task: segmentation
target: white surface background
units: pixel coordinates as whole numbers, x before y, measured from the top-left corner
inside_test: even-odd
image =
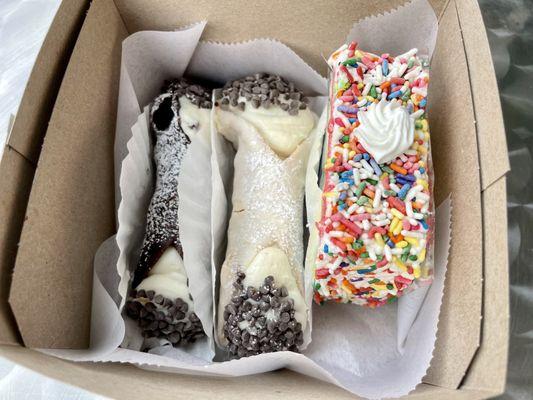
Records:
[[[34,62],[52,20],[61,0],[0,0],[0,146],[0,157],[1,157],[12,115],[16,114],[25,87]]]
[[[21,99],[34,62],[46,34],[59,5],[61,0],[0,0],[0,159],[2,154],[12,115],[16,114]],[[14,364],[0,357],[0,400],[49,399],[89,400],[103,398],[93,394],[39,375],[23,367]]]

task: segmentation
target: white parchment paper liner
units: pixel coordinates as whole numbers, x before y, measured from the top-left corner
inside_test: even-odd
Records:
[[[416,291],[401,298],[417,305],[408,314],[404,341],[399,340],[396,316],[404,313],[401,303],[376,310],[367,310],[359,307],[338,305],[315,307],[313,341],[304,355],[287,352],[266,354],[227,362],[210,363],[178,350],[168,357],[118,348],[124,336],[124,322],[119,312],[117,261],[119,254],[115,237],[108,239],[100,248],[95,258],[95,271],[91,333],[91,347],[87,350],[41,350],[47,353],[77,361],[102,361],[129,362],[149,369],[197,375],[238,376],[264,372],[284,367],[335,384],[361,396],[373,398],[402,396],[415,388],[427,371],[434,347],[439,311],[442,297],[450,236],[450,201],[446,201],[436,209],[435,275],[433,284],[424,293]],[[326,80],[322,78],[285,46],[272,40],[261,40],[229,45],[214,43],[197,43],[206,23],[200,23],[184,30],[175,32],[139,32],[124,41],[119,102],[115,158],[117,175],[117,207],[121,199],[118,181],[123,160],[129,150],[127,144],[132,136],[131,130],[143,108],[157,93],[163,79],[179,76],[185,71],[209,78],[210,64],[216,66],[217,73],[223,80],[236,78],[259,71],[280,72],[311,95],[323,95],[327,93]],[[437,21],[430,6],[425,0],[416,0],[387,14],[368,18],[356,24],[347,40],[356,39],[362,48],[375,52],[401,53],[415,46],[430,56],[435,42]],[[357,329],[374,335],[370,337],[360,335],[358,331],[346,332],[346,323],[351,330],[353,321],[357,321]],[[393,327],[387,335],[378,334],[375,328],[384,325]],[[310,76],[316,76],[316,83],[310,88],[301,85]],[[339,312],[332,312],[331,307],[344,307],[343,319],[338,320]],[[369,365],[360,361],[372,357],[373,362]],[[398,25],[410,28],[398,33]],[[218,230],[213,235],[223,235],[224,231]],[[246,61],[248,52],[255,55]]]

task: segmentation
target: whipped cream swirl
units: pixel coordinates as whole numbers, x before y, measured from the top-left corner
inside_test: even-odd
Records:
[[[365,111],[359,111],[357,115],[360,125],[355,129],[354,133],[365,148],[379,164],[388,163],[407,150],[412,145],[414,138],[414,119],[399,101],[393,100],[394,101],[381,100],[380,102],[371,104]]]

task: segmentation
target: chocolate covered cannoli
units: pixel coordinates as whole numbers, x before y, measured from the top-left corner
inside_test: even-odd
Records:
[[[227,348],[231,356],[239,357],[284,350],[297,351],[303,343],[308,311],[304,297],[303,276],[303,209],[305,174],[310,142],[307,138],[317,123],[317,117],[308,107],[306,98],[292,83],[279,76],[260,73],[227,83],[222,91],[215,92],[216,103],[215,121],[218,132],[231,142],[235,148],[232,211],[229,222],[226,257],[221,269],[217,332],[219,344]]]
[[[179,200],[178,195],[178,181],[182,162],[189,145],[196,135],[208,135],[210,128],[211,90],[183,79],[169,82],[162,93],[155,99],[150,109],[150,126],[154,143],[153,156],[156,172],[155,188],[148,210],[145,236],[138,264],[134,272],[132,287],[126,306],[126,314],[139,322],[144,337],[149,338],[153,337],[170,341],[175,346],[192,342],[205,335],[201,322],[194,312],[194,302],[189,292],[187,275],[183,262],[183,250],[181,245],[178,217]]]

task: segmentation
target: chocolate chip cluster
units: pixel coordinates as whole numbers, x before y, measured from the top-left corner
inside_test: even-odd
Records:
[[[249,286],[245,288],[242,282],[246,274],[239,272],[234,285],[234,292],[230,303],[226,305],[223,316],[224,320],[223,333],[229,343],[228,348],[231,355],[235,357],[241,357],[254,355],[262,353],[288,350],[297,352],[299,346],[303,345],[303,335],[302,326],[295,318],[294,301],[288,295],[288,291],[284,286],[277,287],[272,276],[266,277],[263,284],[258,288]]]
[[[232,81],[226,83],[221,91],[215,91],[215,104],[220,106],[223,109],[228,109],[230,106],[237,107],[244,112],[247,102],[255,108],[261,107],[268,108],[272,106],[278,106],[291,115],[297,115],[299,110],[305,110],[307,107],[308,99],[297,89],[293,83],[278,75],[263,73],[256,73],[256,74]]]
[[[181,79],[165,82],[164,92],[171,92],[175,98],[179,99],[180,96],[185,96],[195,105],[202,108],[212,108],[212,90],[199,84],[192,83],[184,78],[179,78]]]
[[[189,312],[188,303],[180,298],[178,298],[173,301],[151,290],[146,291],[141,289],[137,291],[133,289],[125,306],[126,314],[132,319],[137,320],[142,331],[143,337],[148,338],[154,337],[168,340],[175,346],[182,344],[191,343],[205,335],[201,322],[198,317],[194,312]]]

